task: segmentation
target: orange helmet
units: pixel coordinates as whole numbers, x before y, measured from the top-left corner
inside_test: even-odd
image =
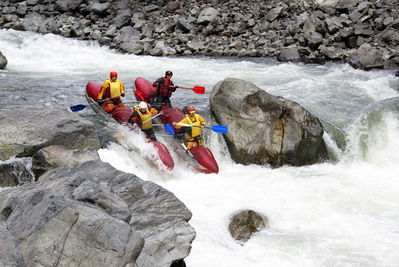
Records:
[[[110,77],[117,77],[117,72],[112,71],[111,73],[110,71]]]
[[[190,113],[195,113],[196,111],[196,109],[192,106],[188,106],[187,108],[187,112]]]

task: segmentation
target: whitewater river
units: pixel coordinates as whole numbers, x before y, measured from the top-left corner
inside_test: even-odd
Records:
[[[398,266],[399,258],[399,114],[395,109],[383,109],[385,99],[399,96],[399,78],[394,78],[393,71],[379,70],[367,72],[353,69],[345,64],[309,65],[276,62],[272,60],[221,59],[199,58],[164,58],[145,56],[123,55],[91,43],[54,36],[4,30],[0,30],[0,49],[8,60],[7,70],[0,71],[0,109],[61,107],[67,109],[70,105],[87,104],[83,96],[86,83],[91,80],[102,82],[108,77],[110,71],[117,71],[127,90],[125,101],[133,101],[133,84],[136,77],[143,77],[151,81],[163,75],[166,70],[174,71],[173,81],[176,85],[191,87],[198,85],[207,87],[205,95],[199,95],[187,90],[180,89],[172,96],[172,104],[178,108],[192,103],[209,123],[213,120],[209,111],[209,96],[216,82],[228,77],[240,78],[254,83],[265,91],[296,101],[321,119],[328,130],[324,137],[334,161],[302,167],[285,167],[274,169],[264,166],[236,164],[231,160],[222,137],[214,132],[206,132],[206,143],[212,150],[220,166],[220,174],[206,175],[192,172],[177,160],[175,170],[165,173],[155,169],[143,156],[150,152],[146,145],[141,145],[142,136],[108,124],[102,124],[89,108],[78,113],[95,123],[107,146],[99,151],[102,160],[123,171],[134,173],[143,179],[154,181],[174,193],[194,213],[190,223],[197,233],[190,255],[185,259],[188,267],[236,266]],[[241,209],[252,209],[266,215],[269,220],[269,228],[258,233],[243,246],[233,240],[228,231],[230,214]],[[377,115],[365,120],[366,111],[374,107],[381,107]],[[112,135],[115,131],[124,137],[112,142]],[[166,136],[159,139],[166,141]]]

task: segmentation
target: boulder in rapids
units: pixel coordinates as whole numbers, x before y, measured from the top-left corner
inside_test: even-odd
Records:
[[[6,58],[1,52],[0,50],[0,69],[5,69],[6,66],[8,62]]]
[[[0,160],[6,160],[13,156],[22,157],[27,157],[32,156],[35,152],[44,147],[52,145],[62,145],[70,149],[83,149],[89,147],[99,149],[100,145],[98,137],[95,130],[94,124],[86,120],[80,116],[62,109],[47,108],[41,109],[21,109],[5,110],[0,113]]]
[[[196,232],[188,223],[192,215],[185,205],[169,191],[150,181],[144,181],[133,174],[124,173],[115,169],[110,165],[97,160],[94,160],[70,167],[61,167],[45,172],[37,182],[2,190],[0,194],[0,241],[6,240],[6,244],[0,243],[0,266],[2,266],[4,255],[12,266],[119,266],[153,267],[170,266],[175,262],[181,262],[189,253]],[[22,257],[24,265],[12,264],[19,261]]]
[[[269,94],[252,83],[240,79],[226,78],[215,85],[210,97],[211,110],[220,124],[228,126],[229,132],[224,136],[231,155],[236,162],[244,164],[263,164],[268,163],[276,167],[286,164],[297,166],[312,164],[328,158],[327,149],[323,137],[324,130],[318,118],[307,111],[295,102]]]
[[[252,235],[253,234],[267,227],[268,227],[268,221],[266,217],[261,215],[256,212],[252,210],[243,210],[235,213],[232,217],[229,224],[229,229],[230,233],[234,239],[241,242],[245,242],[249,240]]]

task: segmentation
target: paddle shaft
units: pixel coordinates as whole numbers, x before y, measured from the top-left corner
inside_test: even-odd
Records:
[[[151,118],[148,119],[141,123],[143,124],[159,116],[163,114],[162,110],[161,112],[158,112],[160,113],[156,115],[151,117]]]

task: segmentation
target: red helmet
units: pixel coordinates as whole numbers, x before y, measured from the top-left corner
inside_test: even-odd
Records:
[[[188,106],[187,108],[187,112],[192,113],[193,113],[197,110],[192,106]]]
[[[117,72],[112,71],[111,73],[110,71],[110,77],[117,77]]]

